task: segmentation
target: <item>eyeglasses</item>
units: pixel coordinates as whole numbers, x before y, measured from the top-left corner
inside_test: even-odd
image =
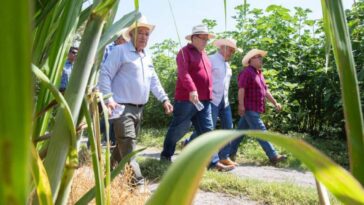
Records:
[[[197,38],[204,41],[208,41],[211,40],[207,37],[208,38],[201,38],[200,36],[196,35]]]
[[[74,54],[72,55],[77,55],[78,52],[76,51],[71,51],[70,53]]]

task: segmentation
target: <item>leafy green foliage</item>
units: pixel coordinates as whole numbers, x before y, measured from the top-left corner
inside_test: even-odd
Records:
[[[265,10],[259,9],[249,9],[249,5],[241,5],[236,7],[236,13],[233,17],[237,21],[235,30],[215,34],[219,37],[231,36],[237,40],[239,46],[246,52],[253,48],[260,48],[268,51],[268,55],[264,61],[264,72],[266,80],[273,95],[283,106],[283,112],[276,113],[269,103],[263,119],[269,129],[278,130],[285,133],[291,131],[310,133],[310,136],[345,139],[342,103],[340,93],[339,79],[333,57],[329,62],[329,67],[325,67],[326,57],[324,32],[322,21],[309,19],[308,14],[312,11],[296,7],[293,12],[279,5],[270,5]],[[174,95],[176,72],[174,52],[178,51],[177,44],[171,40],[167,40],[150,48],[154,55],[154,65],[163,85],[170,97]],[[363,25],[364,1],[359,1],[351,10],[347,10],[348,22],[351,33],[354,55],[357,65],[357,70],[360,88],[364,89],[364,41],[362,37],[364,33]],[[241,61],[243,54],[237,53],[232,58],[231,64],[233,75],[230,87],[230,98],[235,124],[239,118],[237,114],[237,77],[242,68]],[[146,106],[144,124],[161,127],[167,126],[170,119],[164,117],[162,107],[151,98],[151,105]],[[201,22],[206,24],[212,33],[217,25],[216,20],[210,19],[205,19]],[[216,49],[210,45],[206,48],[208,53],[213,53]],[[363,101],[364,93],[360,93]]]
[[[177,80],[177,74],[176,72],[177,68],[175,58],[175,56],[178,50],[177,47],[178,44],[174,41],[170,39],[167,39],[160,43],[155,44],[150,48],[154,54],[153,59],[155,69],[163,87],[171,99],[174,95],[175,84]],[[144,117],[143,123],[157,128],[164,127],[168,124],[171,118],[166,116],[162,107],[162,103],[158,101],[152,94],[145,108]]]

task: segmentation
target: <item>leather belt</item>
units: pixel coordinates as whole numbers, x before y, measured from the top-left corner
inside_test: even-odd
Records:
[[[133,106],[134,107],[141,108],[145,105],[143,104],[138,104],[126,103],[121,103],[124,105]]]

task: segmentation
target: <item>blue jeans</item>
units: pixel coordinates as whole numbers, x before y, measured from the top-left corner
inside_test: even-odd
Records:
[[[260,115],[258,112],[250,111],[246,111],[244,115],[240,119],[238,125],[238,129],[245,130],[249,130],[247,129],[254,130],[261,130],[266,131],[266,128],[262,120],[261,121]],[[260,145],[263,149],[268,157],[270,159],[276,156],[277,156],[277,154],[272,144],[266,141],[258,139],[258,141]],[[243,138],[244,137],[240,137],[232,142],[230,155],[236,155],[239,146]]]
[[[173,155],[175,151],[176,144],[183,136],[189,128],[191,121],[195,129],[197,135],[190,140],[192,140],[201,134],[211,131],[213,128],[211,113],[211,105],[210,101],[201,101],[205,107],[200,111],[198,111],[193,104],[189,101],[179,101],[175,100],[174,107],[173,118],[171,122],[167,133],[164,142],[163,150],[161,154],[161,158],[165,158],[170,160]]]
[[[217,106],[211,103],[211,106],[212,120],[214,130],[216,127],[218,116],[220,119],[221,125],[221,129],[231,129],[233,128],[232,115],[231,109],[230,105],[229,105],[225,107],[224,97],[218,106]],[[220,150],[218,154],[214,154],[211,161],[212,164],[216,164],[220,159],[225,159],[229,157],[231,144],[230,142]],[[194,131],[190,138],[195,138],[193,137],[197,136],[196,132]]]

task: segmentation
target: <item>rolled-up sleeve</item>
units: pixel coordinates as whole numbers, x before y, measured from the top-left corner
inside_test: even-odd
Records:
[[[114,48],[111,52],[106,60],[102,65],[100,72],[99,79],[98,87],[101,93],[102,91],[103,95],[106,95],[112,93],[112,81],[122,63],[122,58],[121,54],[122,54],[121,50],[118,48]],[[107,101],[113,100],[112,96]]]
[[[176,59],[177,63],[178,71],[178,76],[181,82],[183,87],[190,92],[195,91],[197,90],[195,85],[189,72],[190,62],[189,56],[187,52],[182,49],[178,54]]]
[[[156,73],[154,69],[153,68],[151,75],[151,83],[150,87],[153,94],[160,102],[164,102],[163,101],[168,99],[168,97],[166,93],[161,84],[157,74]]]

